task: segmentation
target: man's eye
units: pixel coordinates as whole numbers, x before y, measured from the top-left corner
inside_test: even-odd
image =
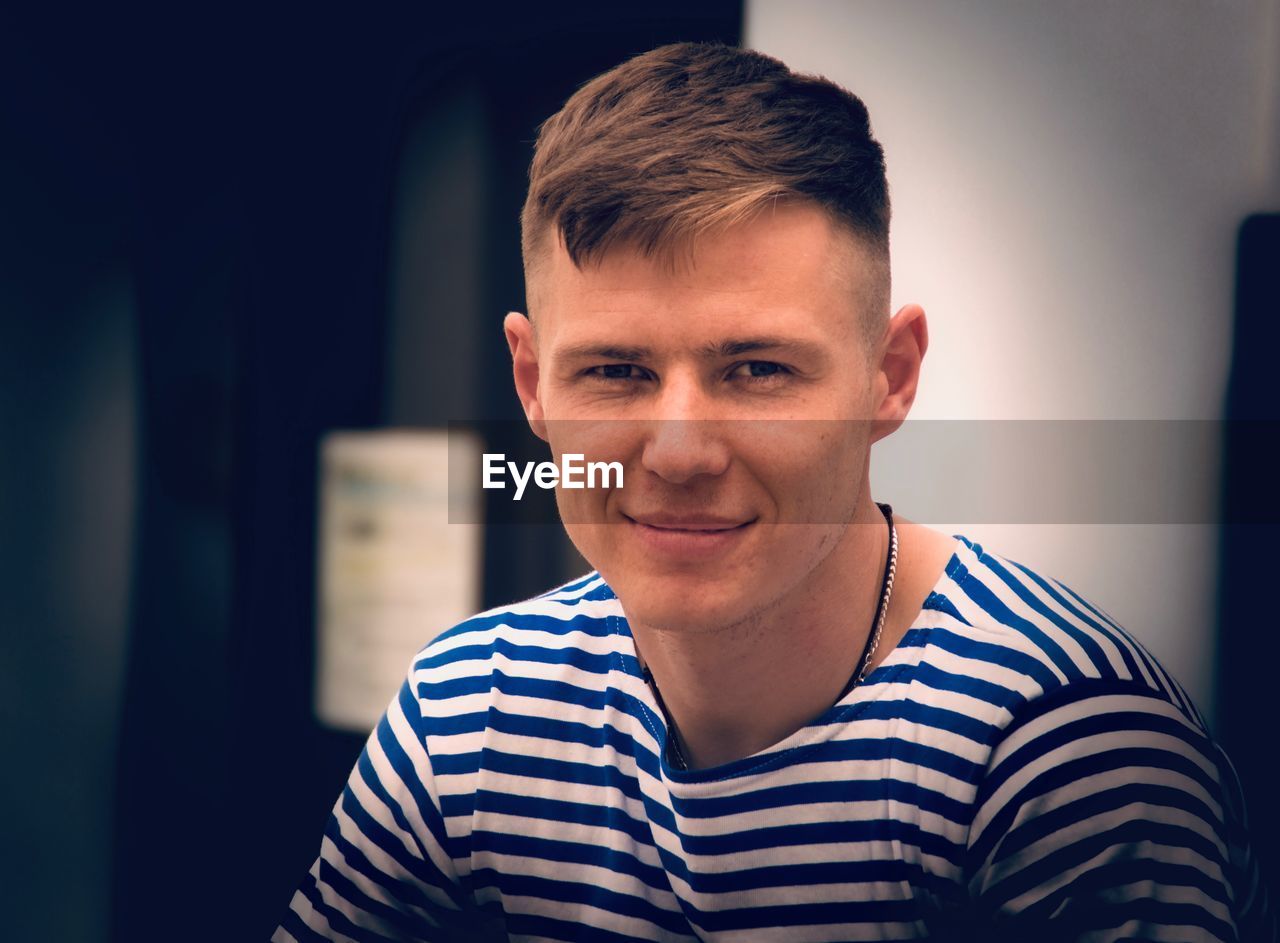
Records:
[[[643,379],[643,371],[638,367],[632,364],[606,364],[590,368],[585,372],[589,376],[609,380],[620,380]]]
[[[750,381],[768,381],[790,372],[785,366],[774,362],[764,361],[750,361],[735,365],[731,370],[729,376]]]

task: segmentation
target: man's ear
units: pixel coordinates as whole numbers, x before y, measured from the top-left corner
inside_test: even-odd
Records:
[[[509,312],[504,320],[504,333],[512,356],[514,380],[517,394],[532,431],[540,438],[547,441],[544,412],[540,398],[540,377],[538,355],[532,325],[526,316],[518,312]]]
[[[880,361],[874,381],[875,393],[871,441],[877,441],[895,431],[905,419],[914,400],[919,380],[922,361],[928,346],[927,323],[923,309],[917,305],[906,305],[891,318],[881,343]]]

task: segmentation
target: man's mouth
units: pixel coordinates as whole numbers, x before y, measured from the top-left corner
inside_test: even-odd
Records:
[[[702,514],[675,514],[668,512],[655,512],[631,516],[623,513],[630,530],[638,544],[651,558],[682,566],[710,563],[736,551],[746,541],[757,518],[744,519]]]
[[[644,514],[632,516],[623,512],[623,516],[633,523],[657,530],[696,533],[714,533],[732,531],[748,526],[755,518],[745,520],[705,515],[675,515],[667,513]]]

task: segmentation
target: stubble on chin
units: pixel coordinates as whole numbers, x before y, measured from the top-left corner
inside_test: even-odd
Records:
[[[838,545],[846,527],[794,525],[761,525],[765,527],[806,530],[821,527],[825,532],[805,548],[784,545],[773,549],[761,565],[747,565],[725,578],[722,586],[714,586],[714,580],[705,581],[699,589],[697,576],[665,580],[656,573],[639,585],[623,576],[614,587],[629,621],[661,635],[715,638],[724,645],[746,645],[768,631],[775,631],[779,621],[803,605],[809,584],[828,561],[832,550]],[[792,566],[796,568],[780,582],[772,582]],[[677,584],[685,588],[678,596]]]

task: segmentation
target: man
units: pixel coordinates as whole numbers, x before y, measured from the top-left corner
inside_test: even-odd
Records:
[[[419,654],[337,802],[318,856],[275,940],[496,939],[544,940],[1157,939],[1230,940],[1261,931],[1264,903],[1240,828],[1238,787],[1188,697],[1142,648],[1100,610],[1062,585],[980,547],[909,522],[872,500],[869,449],[907,417],[928,343],[924,312],[912,304],[889,317],[888,202],[883,160],[860,100],[824,80],[796,75],[770,57],[720,45],[674,44],[638,57],[584,85],[540,131],[522,223],[529,314],[506,317],[516,389],[530,424],[556,455],[585,451],[623,464],[623,486],[557,491],[564,526],[595,572],[541,596],[479,615],[442,633]]]

